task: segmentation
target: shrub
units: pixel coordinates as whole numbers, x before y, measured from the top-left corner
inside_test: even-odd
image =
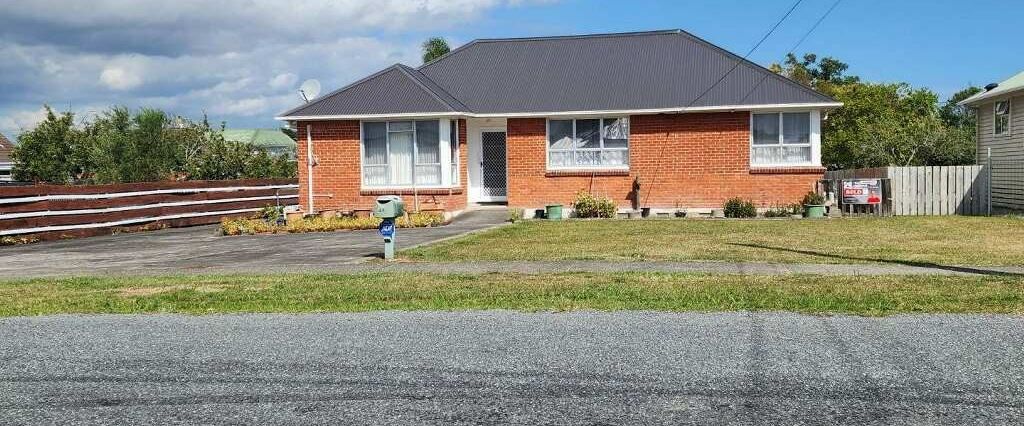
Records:
[[[788,217],[792,215],[801,213],[802,206],[799,204],[794,203],[794,204],[785,205],[779,204],[774,204],[764,212],[764,217],[769,218]]]
[[[824,205],[825,201],[824,196],[813,191],[809,191],[804,197],[802,201],[802,205]]]
[[[573,206],[577,217],[584,218],[614,218],[617,208],[615,204],[610,198],[597,196],[585,191],[581,191],[577,193]]]
[[[514,223],[521,221],[523,218],[522,209],[516,208],[511,208],[508,210],[509,218],[509,222]]]
[[[749,218],[756,217],[756,208],[752,201],[746,201],[740,198],[732,198],[726,202],[723,209],[725,217],[730,218]]]

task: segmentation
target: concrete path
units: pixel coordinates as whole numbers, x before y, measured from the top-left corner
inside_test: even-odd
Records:
[[[145,316],[66,316],[0,319],[0,423],[29,424],[769,424],[1023,424],[1024,415],[1024,317],[919,315],[879,318],[802,316],[782,313],[673,314],[644,312],[535,314],[485,311],[303,315]]]
[[[86,275],[184,274],[258,272],[281,270],[300,272],[335,268],[380,256],[383,251],[383,242],[375,230],[296,234],[282,234],[226,237],[218,235],[218,226],[203,226],[49,242],[27,245],[0,247],[0,276],[5,278]],[[507,209],[485,209],[465,213],[448,225],[434,228],[398,229],[399,249],[431,242],[501,225],[507,218]]]

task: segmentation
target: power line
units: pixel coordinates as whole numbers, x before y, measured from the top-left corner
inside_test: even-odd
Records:
[[[774,32],[792,13],[802,2],[804,0],[797,0],[790,8],[782,18],[778,20],[764,36],[738,61],[724,74],[716,82],[694,99],[686,106],[687,108],[691,106],[716,87],[755,51],[764,41],[771,36]]]
[[[817,28],[832,12],[843,0],[836,0],[832,5],[815,23],[799,40],[796,44],[787,51],[787,54],[795,52],[795,51]],[[741,100],[739,103],[741,104],[746,101],[749,96],[771,75],[766,73],[762,78],[755,86],[751,88]]]

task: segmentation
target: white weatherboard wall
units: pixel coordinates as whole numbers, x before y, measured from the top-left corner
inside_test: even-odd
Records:
[[[1008,134],[994,135],[994,110],[996,100],[979,105],[977,109],[978,119],[978,137],[977,164],[989,165],[988,155],[991,151],[992,179],[992,206],[1020,210],[1024,210],[1024,96],[1010,97],[1010,126]]]
[[[984,165],[965,166],[888,167],[832,171],[826,172],[825,179],[833,180],[859,178],[889,178],[891,186],[892,212],[896,215],[987,215],[989,210],[988,198],[989,194],[988,171]]]

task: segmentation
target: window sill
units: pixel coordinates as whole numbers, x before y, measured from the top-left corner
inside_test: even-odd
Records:
[[[462,187],[441,188],[437,187],[421,188],[401,187],[403,188],[364,188],[360,189],[360,195],[366,196],[383,195],[438,195],[461,194],[464,192]]]
[[[752,166],[750,169],[750,174],[823,174],[827,170],[823,167],[819,166],[805,166],[795,165],[793,166]]]
[[[545,171],[545,177],[561,177],[576,176],[580,177],[603,176],[630,176],[630,170],[626,168],[624,169],[550,169]]]

